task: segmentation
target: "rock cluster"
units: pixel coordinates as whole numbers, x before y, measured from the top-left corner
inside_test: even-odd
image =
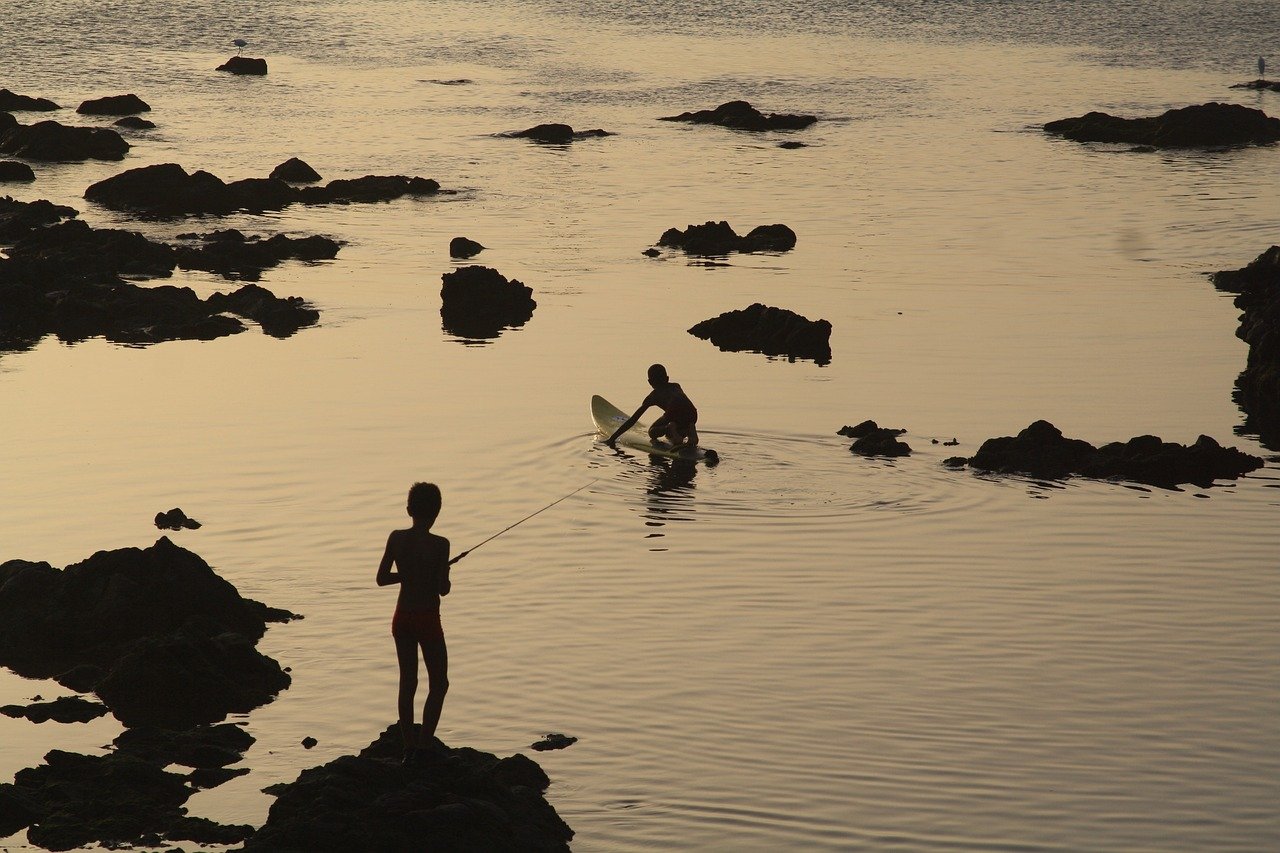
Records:
[[[1205,104],[1169,110],[1159,116],[1128,119],[1094,111],[1081,116],[1049,122],[1043,126],[1046,132],[1082,142],[1115,142],[1162,148],[1172,148],[1259,144],[1280,140],[1280,119],[1269,117],[1262,111],[1238,105],[1213,102]]]
[[[1022,474],[1044,479],[1063,479],[1073,476],[1137,482],[1170,489],[1188,483],[1207,488],[1217,479],[1235,479],[1262,466],[1263,460],[1234,448],[1221,446],[1214,439],[1202,435],[1194,444],[1187,446],[1166,442],[1155,436],[1142,436],[1097,447],[1083,440],[1066,438],[1052,423],[1041,420],[1033,423],[1015,436],[986,439],[973,458],[947,460],[954,466],[966,464],[977,470],[999,473]]]
[[[777,224],[757,226],[744,236],[739,236],[726,221],[709,221],[701,225],[690,225],[683,231],[676,228],[670,228],[662,234],[657,245],[681,250],[690,255],[705,256],[726,255],[733,252],[777,252],[788,251],[796,245],[797,238],[795,232],[785,224]]]
[[[78,692],[93,690],[125,725],[156,725],[179,728],[220,720],[230,713],[246,712],[269,701],[291,681],[276,662],[253,648],[269,622],[288,621],[294,615],[243,597],[196,555],[161,537],[151,548],[101,551],[86,560],[59,570],[46,563],[12,559],[0,565],[0,663],[27,677],[52,678]]]
[[[78,162],[93,159],[111,161],[121,160],[130,147],[117,131],[108,128],[64,125],[54,120],[46,120],[30,125],[13,124],[6,127],[0,119],[0,153],[18,156],[29,160]]]
[[[1236,334],[1249,345],[1246,367],[1236,380],[1236,399],[1246,415],[1245,429],[1258,434],[1269,447],[1280,447],[1280,246],[1272,246],[1241,270],[1215,272],[1210,278],[1218,289],[1237,294],[1233,304],[1243,312]]]
[[[911,455],[911,448],[904,442],[898,441],[896,437],[906,433],[905,429],[888,428],[880,427],[874,420],[866,420],[854,426],[843,426],[836,434],[857,439],[850,447],[850,451],[859,455],[897,457]]]
[[[678,115],[663,117],[659,120],[704,124],[714,124],[735,129],[749,131],[787,130],[803,129],[816,122],[816,116],[800,114],[764,114],[745,101],[730,101],[715,108],[683,113]]]
[[[442,326],[446,332],[466,339],[483,339],[496,338],[504,328],[520,327],[530,319],[537,304],[532,297],[532,289],[516,279],[509,280],[494,269],[473,264],[442,274],[441,311]]]
[[[584,139],[608,136],[613,134],[601,129],[595,129],[580,131],[575,131],[570,125],[557,123],[540,124],[522,131],[504,134],[511,138],[521,138],[548,144],[564,144]]]
[[[759,352],[764,354],[814,360],[819,364],[828,364],[831,359],[829,340],[832,327],[826,319],[810,320],[786,309],[755,303],[745,309],[730,311],[699,323],[687,330],[691,335],[710,341],[722,350]]]
[[[358,755],[340,757],[324,765],[303,771],[293,783],[272,786],[265,791],[277,797],[263,826],[244,844],[245,853],[288,850],[333,851],[367,850],[402,851],[432,850],[447,853],[482,850],[567,851],[574,833],[542,796],[551,781],[537,764],[521,754],[503,758],[468,748],[444,749],[423,766],[401,766],[401,735],[398,725],[392,725]]]

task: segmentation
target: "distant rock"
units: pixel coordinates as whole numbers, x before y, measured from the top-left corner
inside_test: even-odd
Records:
[[[1267,90],[1280,92],[1280,81],[1262,79],[1255,80],[1233,85],[1229,88],[1238,89],[1263,90]]]
[[[717,256],[737,252],[788,251],[796,245],[797,238],[794,231],[784,224],[758,226],[744,236],[739,236],[726,221],[715,222],[709,221],[701,225],[690,225],[683,231],[672,227],[659,236],[658,245],[681,250],[690,255],[703,256]]]
[[[565,735],[561,733],[548,733],[544,738],[532,744],[531,748],[537,751],[543,751],[564,749],[577,742],[578,738]]]
[[[505,758],[467,748],[443,748],[423,766],[405,766],[400,763],[402,744],[399,725],[392,725],[356,756],[343,756],[321,766],[303,770],[294,782],[272,786],[265,791],[277,797],[264,824],[245,842],[244,853],[264,853],[288,850],[326,851],[375,850],[398,851],[426,850],[454,853],[474,851],[567,851],[574,834],[543,796],[551,781],[536,763],[521,754]]]
[[[332,180],[323,187],[310,187],[299,190],[301,200],[307,204],[350,203],[368,203],[394,200],[406,196],[430,196],[441,192],[439,183],[434,180],[417,177],[368,175],[360,178]]]
[[[240,56],[232,56],[224,63],[216,68],[216,70],[238,75],[263,76],[268,73],[268,67],[265,59]]]
[[[103,704],[86,700],[78,696],[67,696],[48,702],[36,702],[27,706],[11,705],[0,707],[0,713],[13,718],[25,718],[35,723],[41,723],[51,720],[61,723],[85,723],[109,713],[108,708]]]
[[[216,273],[225,277],[256,281],[264,270],[272,268],[289,259],[316,261],[335,258],[341,246],[337,241],[318,235],[301,238],[294,238],[279,234],[268,238],[245,235],[237,229],[226,229],[206,234],[182,234],[180,238],[200,241],[199,245],[180,245],[175,248],[178,265],[184,269],[198,269]]]
[[[806,143],[795,140],[789,140],[778,143],[777,147],[786,150],[793,150],[808,147]]]
[[[0,152],[30,160],[79,162],[91,159],[113,161],[122,160],[131,146],[117,132],[109,128],[64,125],[56,121],[46,120],[30,125],[19,125],[0,133]]]
[[[44,199],[28,202],[17,201],[7,195],[0,198],[0,245],[11,244],[36,229],[41,228],[78,215],[76,210],[66,206],[56,205]]]
[[[819,365],[829,363],[831,359],[829,340],[832,327],[828,321],[822,319],[814,321],[785,309],[754,303],[746,309],[731,311],[701,322],[687,330],[690,334],[710,341],[722,350],[737,351],[751,351],[770,355],[815,360]]]
[[[151,111],[151,107],[134,93],[87,100],[81,103],[77,109],[77,113],[91,115],[129,115],[144,112]]]
[[[202,525],[194,519],[190,518],[179,508],[174,508],[166,512],[157,513],[154,520],[155,526],[161,529],[177,530],[186,529],[199,529]]]
[[[1137,482],[1167,488],[1190,483],[1207,489],[1216,479],[1235,479],[1262,466],[1263,460],[1230,447],[1224,447],[1208,436],[1202,436],[1191,446],[1165,442],[1154,436],[1142,436],[1097,447],[1083,440],[1067,438],[1052,424],[1042,420],[1033,423],[1016,436],[987,439],[967,464],[974,469],[996,473],[1021,474],[1044,479],[1063,479],[1072,476]]]
[[[21,276],[28,280],[38,278],[48,282],[83,282],[86,277],[106,277],[119,275],[161,277],[171,274],[176,262],[172,247],[153,241],[136,232],[119,229],[94,229],[80,219],[69,219],[30,232],[15,242],[7,252],[9,262],[0,264],[0,281]]]
[[[1246,367],[1236,380],[1236,400],[1246,415],[1244,430],[1258,434],[1266,446],[1280,449],[1280,246],[1272,246],[1242,269],[1214,273],[1210,278],[1218,289],[1237,294],[1233,304],[1242,311],[1236,335],[1249,345]]]
[[[318,745],[318,741],[314,737],[308,736],[301,741],[301,745],[306,749],[311,749]]]
[[[865,456],[873,456],[896,457],[909,456],[912,452],[910,446],[895,437],[903,431],[885,428],[879,428],[859,437],[850,447],[850,452]]]
[[[113,123],[113,126],[134,130],[142,130],[153,129],[157,126],[154,122],[134,115],[130,115],[119,119]]]
[[[554,144],[563,144],[584,139],[601,137],[613,135],[601,129],[577,131],[567,124],[551,123],[538,125],[522,131],[504,134],[511,138],[520,138],[532,140],[536,142]]]
[[[289,337],[302,328],[314,325],[319,321],[319,313],[300,297],[276,297],[271,291],[254,284],[247,284],[230,294],[216,293],[208,298],[207,303],[212,310],[229,312],[258,322],[265,333],[278,338]]]
[[[35,174],[31,167],[24,163],[16,161],[0,160],[0,182],[31,182],[35,180]]]
[[[291,157],[274,168],[268,177],[290,183],[313,183],[321,180],[320,174],[304,161],[296,157]]]
[[[7,89],[0,89],[0,111],[51,111],[61,109],[59,105],[48,99],[17,94]]]
[[[464,237],[455,237],[450,241],[449,248],[450,257],[464,259],[472,257],[484,250],[486,247],[477,242]]]
[[[1046,132],[1082,142],[1108,142],[1155,146],[1161,148],[1204,147],[1270,143],[1280,140],[1280,119],[1268,117],[1263,111],[1238,105],[1212,102],[1205,104],[1169,110],[1159,116],[1129,119],[1094,111],[1082,116],[1045,123],[1044,128]]]
[[[764,114],[745,101],[731,101],[712,109],[707,109],[663,117],[659,120],[703,124],[713,124],[744,131],[796,130],[805,128],[817,121],[816,116],[799,114]]]
[[[504,328],[517,328],[530,320],[537,303],[532,297],[532,289],[515,279],[509,280],[492,268],[475,265],[462,267],[442,275],[441,306],[442,325],[446,332],[463,338],[474,339],[496,338]]]
[[[854,438],[862,438],[880,432],[886,432],[893,436],[901,435],[906,433],[905,429],[882,428],[873,420],[865,420],[854,426],[845,425],[837,431],[837,435]]]

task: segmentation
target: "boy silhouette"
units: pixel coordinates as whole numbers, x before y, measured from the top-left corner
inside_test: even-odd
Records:
[[[404,741],[404,764],[421,764],[429,749],[441,750],[444,746],[434,737],[448,685],[447,649],[440,619],[440,597],[449,593],[449,540],[430,532],[442,505],[441,492],[435,484],[418,482],[409,489],[406,509],[413,521],[409,528],[391,532],[375,578],[379,587],[399,583],[400,590],[391,628],[399,664],[398,714]],[[414,737],[414,701],[418,680],[417,660],[419,648],[428,673],[429,685],[420,732]]]
[[[698,411],[679,384],[671,381],[664,366],[660,364],[653,364],[648,369],[648,382],[654,390],[647,395],[639,408],[606,440],[606,444],[613,446],[617,439],[634,425],[648,408],[657,406],[664,412],[648,430],[650,438],[656,442],[664,438],[670,441],[673,449],[682,447],[695,448],[699,442],[696,426]]]

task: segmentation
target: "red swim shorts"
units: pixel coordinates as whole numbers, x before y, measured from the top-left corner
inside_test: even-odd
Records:
[[[439,610],[435,608],[423,608],[397,607],[393,618],[391,631],[394,638],[409,638],[418,643],[442,642],[444,638]]]

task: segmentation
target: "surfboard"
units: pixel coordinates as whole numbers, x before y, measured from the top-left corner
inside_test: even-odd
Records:
[[[653,455],[693,461],[703,461],[713,465],[720,460],[715,450],[699,446],[693,449],[685,448],[674,449],[668,444],[651,440],[648,434],[648,425],[638,421],[632,428],[618,438],[617,443],[628,448]],[[606,438],[613,434],[630,416],[599,395],[594,395],[591,400],[591,413],[597,429],[601,436]]]

